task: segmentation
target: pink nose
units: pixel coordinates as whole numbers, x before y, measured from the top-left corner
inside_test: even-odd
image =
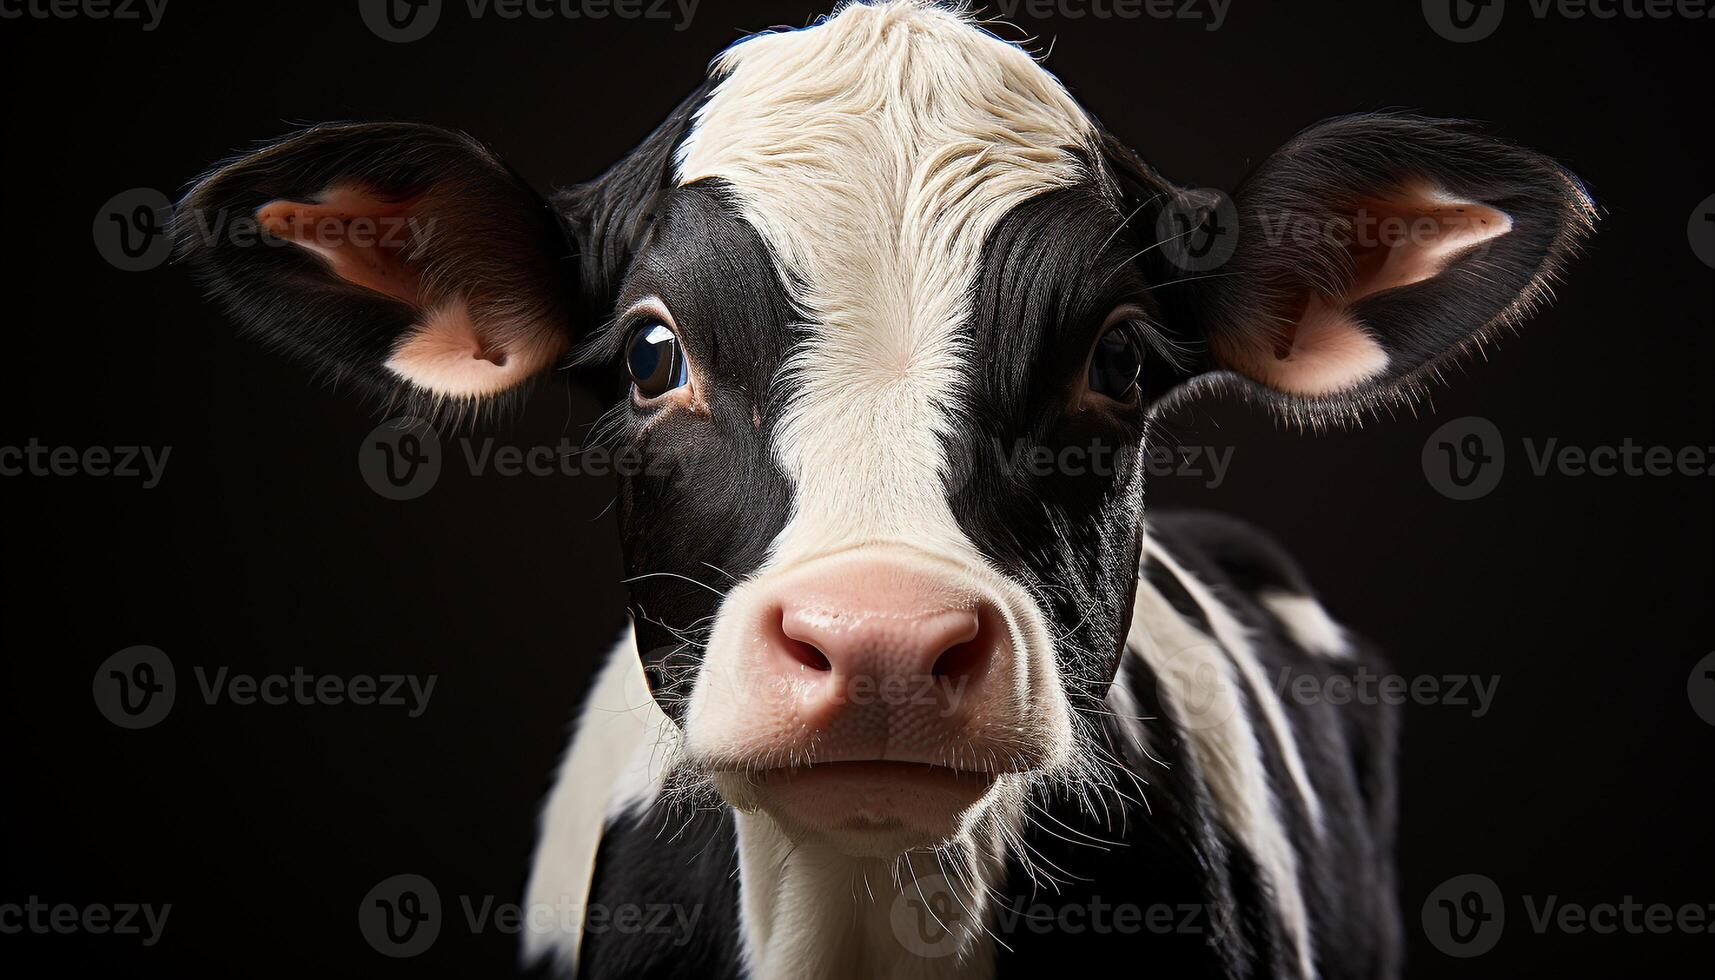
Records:
[[[780,627],[785,652],[797,662],[818,670],[829,670],[855,677],[959,677],[977,672],[986,664],[988,651],[976,642],[983,626],[977,606],[945,605],[923,591],[870,589],[843,596],[799,595],[783,602]]]
[[[782,579],[773,590],[778,599],[764,607],[758,647],[761,670],[791,695],[791,710],[798,723],[815,732],[817,761],[889,759],[940,763],[946,746],[957,742],[987,696],[985,680],[1007,656],[1007,628],[996,605],[936,567],[886,558],[846,556],[816,562]]]

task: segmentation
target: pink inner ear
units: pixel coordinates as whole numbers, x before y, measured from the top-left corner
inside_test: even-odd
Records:
[[[336,185],[317,195],[315,202],[271,201],[257,210],[256,219],[267,233],[312,251],[327,262],[335,276],[416,306],[421,302],[419,276],[408,260],[414,244],[413,211],[421,198],[390,202],[353,187]]]
[[[1361,211],[1367,218],[1356,226],[1353,250],[1357,274],[1352,288],[1342,299],[1349,304],[1366,296],[1426,280],[1440,273],[1450,260],[1470,249],[1512,231],[1512,219],[1504,212],[1479,204],[1458,201],[1435,189],[1426,187],[1405,198],[1364,201]]]
[[[1290,394],[1313,396],[1334,393],[1384,373],[1390,360],[1380,345],[1338,306],[1331,306],[1319,297],[1312,297],[1272,351],[1251,350],[1236,366],[1257,379]]]
[[[316,253],[340,279],[397,299],[420,312],[419,321],[399,340],[384,367],[401,378],[436,394],[459,398],[477,398],[501,393],[550,365],[566,346],[562,332],[553,324],[495,314],[491,309],[479,325],[464,295],[446,294],[444,283],[433,294],[425,287],[417,223],[430,194],[392,201],[351,185],[334,185],[307,202],[274,200],[257,209],[256,219],[268,233]]]
[[[1454,257],[1512,230],[1512,219],[1501,211],[1479,204],[1457,201],[1432,188],[1422,188],[1395,198],[1361,200],[1349,236],[1355,274],[1349,288],[1335,298],[1308,293],[1283,322],[1251,333],[1249,342],[1230,341],[1220,344],[1218,352],[1229,366],[1286,393],[1312,397],[1336,393],[1383,374],[1390,364],[1387,352],[1349,312],[1351,305],[1366,297],[1430,279],[1439,274]]]
[[[497,394],[523,381],[549,366],[565,347],[554,331],[519,332],[518,338],[502,345],[485,338],[474,322],[463,299],[454,298],[430,310],[423,319],[400,343],[384,366],[398,376],[428,390],[453,397],[481,397]]]

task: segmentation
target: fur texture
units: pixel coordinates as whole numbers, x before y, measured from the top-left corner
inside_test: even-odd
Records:
[[[1203,909],[1203,928],[1150,932],[1150,965],[1171,976],[1387,977],[1398,974],[1399,926],[1393,895],[1393,718],[1369,707],[1293,702],[1278,683],[1375,667],[1373,656],[1329,617],[1281,549],[1249,530],[1208,515],[1144,522],[1142,457],[1153,417],[1213,386],[1237,385],[1299,425],[1333,425],[1416,400],[1447,363],[1532,311],[1594,218],[1579,182],[1555,163],[1456,122],[1402,115],[1350,116],[1311,127],[1257,167],[1233,195],[1236,249],[1217,274],[1189,274],[1169,261],[1161,218],[1190,196],[1114,140],[1030,55],[987,34],[959,9],[917,0],[844,5],[817,26],[743,40],[639,147],[598,179],[542,198],[467,136],[406,124],[320,126],[217,168],[188,192],[175,224],[179,253],[251,333],[375,394],[467,414],[502,403],[564,353],[614,401],[596,436],[636,450],[646,465],[619,478],[619,512],[635,629],[600,679],[545,815],[530,901],[581,908],[663,903],[705,916],[681,944],[591,926],[527,938],[531,960],[589,976],[1004,976],[1056,967],[1101,945],[1137,956],[1137,934],[1029,928],[1035,898],[1087,910],[1114,900]],[[741,743],[742,711],[708,709],[744,655],[744,625],[776,576],[837,553],[886,547],[942,563],[997,595],[1018,670],[1003,718],[1034,764],[1000,776],[950,840],[889,859],[848,855],[812,835],[792,836],[744,796],[745,765],[707,747]],[[623,368],[629,340],[671,323],[692,383],[673,398],[631,398]],[[405,240],[380,252],[318,248],[281,216],[327,213],[409,217]],[[1382,248],[1333,232],[1280,239],[1280,228],[1346,229],[1367,213],[1431,220],[1426,240]],[[1135,387],[1098,391],[1096,360],[1120,350],[1138,363]],[[230,217],[263,224],[260,245],[207,232]]]

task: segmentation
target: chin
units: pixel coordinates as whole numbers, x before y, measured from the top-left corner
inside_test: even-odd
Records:
[[[815,841],[852,857],[892,858],[909,851],[932,848],[951,842],[976,819],[995,797],[1000,774],[897,761],[838,762],[719,775],[715,785],[730,804],[743,811],[765,813],[794,841]]]

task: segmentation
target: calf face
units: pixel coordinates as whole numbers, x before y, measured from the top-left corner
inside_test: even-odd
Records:
[[[602,430],[651,463],[620,479],[620,514],[638,646],[654,698],[683,736],[677,778],[854,854],[889,854],[938,841],[1044,782],[1096,779],[1089,733],[1121,654],[1136,584],[1148,420],[1173,400],[1215,384],[1236,384],[1302,424],[1334,423],[1417,394],[1449,360],[1528,311],[1592,217],[1579,183],[1551,162],[1452,122],[1399,115],[1343,117],[1309,129],[1266,160],[1220,207],[1166,180],[1111,138],[1033,58],[950,11],[905,1],[848,7],[812,29],[754,36],[723,54],[702,86],[642,145],[599,179],[543,199],[470,138],[423,125],[320,125],[220,167],[191,189],[178,214],[180,251],[247,328],[335,376],[434,413],[496,405],[565,358],[609,368],[619,384]],[[233,215],[256,217],[273,247],[246,247],[198,236]]]

